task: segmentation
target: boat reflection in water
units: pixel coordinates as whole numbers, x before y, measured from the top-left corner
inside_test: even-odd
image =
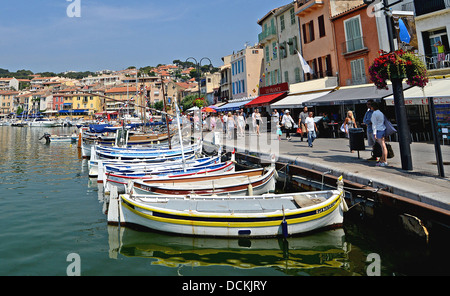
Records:
[[[309,270],[305,273],[311,275],[321,275],[341,273],[348,276],[348,247],[343,228],[315,233],[306,237],[299,237],[260,239],[229,239],[177,236],[153,232],[140,232],[126,227],[108,226],[110,258],[118,259],[119,254],[128,257],[137,257],[153,259],[151,264],[175,268],[188,267],[225,266],[243,269],[252,269],[262,267],[271,267],[287,274],[296,274],[302,270]]]

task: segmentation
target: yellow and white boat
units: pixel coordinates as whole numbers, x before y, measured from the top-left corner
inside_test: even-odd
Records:
[[[137,195],[120,195],[120,204],[123,215],[121,219],[121,225],[143,227],[158,231],[184,235],[223,237],[266,237],[287,236],[311,232],[319,229],[342,226],[343,220],[343,213],[346,208],[342,186],[338,186],[338,190],[334,190],[281,194],[267,194],[255,196],[183,196],[167,195],[159,196]]]

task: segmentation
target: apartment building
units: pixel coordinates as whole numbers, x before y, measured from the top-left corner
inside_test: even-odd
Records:
[[[268,86],[285,82],[292,84],[304,81],[304,77],[299,58],[297,52],[301,51],[300,46],[300,37],[299,22],[295,12],[295,7],[294,3],[290,3],[281,7],[272,10],[257,22],[262,28],[262,32],[258,36],[259,45],[264,49],[264,72],[263,85]]]
[[[338,72],[338,65],[332,23],[330,19],[330,0],[297,0],[295,3],[295,12],[299,19],[299,24],[302,36],[301,41],[301,50],[303,57],[307,62],[313,71],[313,74],[307,73],[304,80],[310,80],[324,78],[330,76],[336,76]]]
[[[231,65],[231,77],[232,99],[242,99],[257,96],[261,78],[263,73],[263,50],[258,46],[247,47],[231,55],[230,63]]]
[[[333,0],[331,4],[331,15],[330,19],[333,23],[335,38],[335,45],[336,49],[339,73],[339,85],[344,86],[365,84],[370,82],[368,70],[374,59],[379,56],[378,52],[380,48],[378,36],[376,18],[371,16],[367,12],[367,5],[360,1],[355,1],[353,6],[340,7],[334,4],[341,1]]]

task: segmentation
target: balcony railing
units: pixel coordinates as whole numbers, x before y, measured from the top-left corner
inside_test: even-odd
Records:
[[[343,54],[347,54],[355,52],[360,50],[367,49],[366,45],[365,44],[365,37],[357,37],[357,38],[346,40],[348,41],[343,42],[342,46]]]
[[[274,35],[276,36],[276,28],[277,27],[273,26],[268,27],[268,28],[258,35],[258,38],[259,42],[263,42],[266,38],[271,36]]]
[[[450,1],[448,0],[414,0],[414,4],[416,13],[416,16],[420,16],[426,14],[441,10],[448,8],[450,8]]]

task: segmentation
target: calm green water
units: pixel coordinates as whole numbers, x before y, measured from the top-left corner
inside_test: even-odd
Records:
[[[223,276],[332,275],[366,275],[368,265],[367,256],[373,252],[380,256],[381,275],[448,274],[447,267],[442,265],[446,254],[434,254],[426,249],[387,240],[384,235],[358,228],[350,223],[343,229],[322,232],[304,237],[289,238],[287,243],[277,239],[255,240],[226,240],[179,237],[108,226],[103,211],[102,193],[95,182],[89,181],[86,160],[81,159],[77,147],[68,143],[52,143],[48,145],[38,139],[45,132],[56,134],[70,134],[73,129],[65,128],[54,128],[50,129],[0,126],[0,235],[0,275],[50,275],[66,276],[69,263],[66,257],[72,253],[79,254],[81,261],[81,275],[144,275],[191,276],[212,275]]]

